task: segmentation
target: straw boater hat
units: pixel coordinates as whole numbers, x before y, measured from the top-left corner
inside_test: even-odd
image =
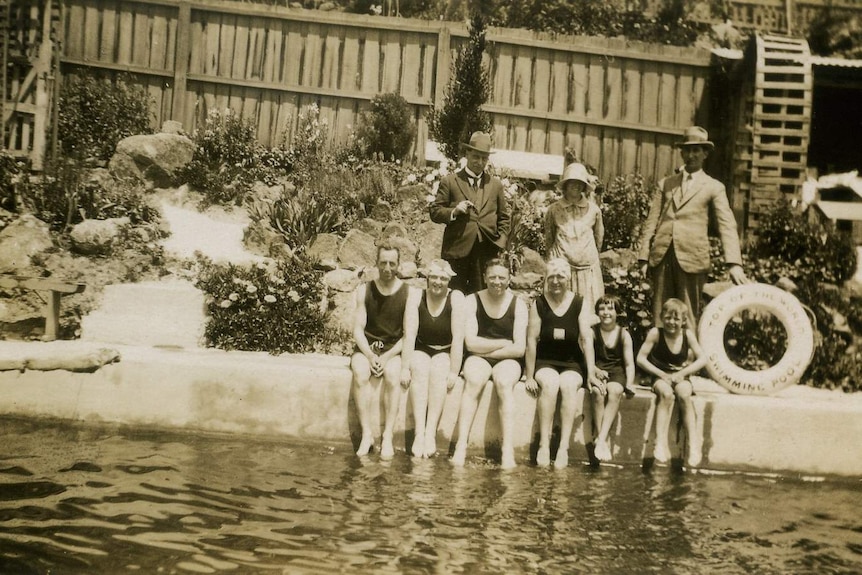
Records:
[[[558,188],[562,191],[567,181],[572,180],[584,182],[590,191],[594,191],[596,187],[596,178],[589,173],[584,165],[579,163],[572,163],[565,167],[564,171],[558,184]]]
[[[435,272],[448,276],[450,279],[456,275],[449,262],[442,259],[434,259],[427,264],[422,271],[426,277]]]
[[[709,148],[710,150],[714,149],[714,143],[709,140],[708,132],[704,128],[697,126],[693,126],[686,129],[683,135],[684,139],[683,141],[676,144],[677,147],[692,146],[701,146]]]
[[[478,131],[472,133],[469,143],[461,143],[462,149],[467,149],[476,151],[485,154],[490,154],[491,150],[491,138],[490,134]]]

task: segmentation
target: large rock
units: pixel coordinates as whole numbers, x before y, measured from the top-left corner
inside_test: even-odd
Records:
[[[385,200],[379,199],[375,205],[371,209],[370,217],[379,221],[387,221],[391,219],[393,215],[393,209],[390,203]]]
[[[362,281],[356,271],[344,269],[338,269],[327,272],[323,277],[323,283],[329,288],[337,292],[346,293],[353,292]]]
[[[249,225],[243,232],[243,245],[252,253],[261,256],[282,259],[286,259],[291,257],[293,253],[291,249],[285,242],[284,236],[262,222],[256,222]]]
[[[329,233],[319,233],[306,251],[306,255],[319,262],[321,268],[329,270],[334,270],[337,266],[338,256],[341,240],[337,235]]]
[[[86,220],[74,226],[70,233],[72,250],[80,254],[89,255],[108,254],[120,235],[122,228],[129,225],[130,221],[127,217],[102,220]]]
[[[364,267],[373,267],[376,262],[376,249],[375,238],[371,235],[356,229],[350,230],[342,243],[338,252],[338,261],[343,268],[354,269]]]
[[[31,258],[53,246],[48,225],[31,215],[25,214],[5,227],[0,232],[0,273],[15,273],[25,271],[31,264]]]
[[[376,238],[381,236],[384,224],[381,222],[371,218],[365,218],[357,221],[355,228]]]
[[[434,223],[429,220],[424,222],[417,227],[417,237],[421,239],[418,258],[420,267],[424,267],[431,261],[441,257],[442,244],[443,234],[445,229],[444,225]]]
[[[121,140],[117,145],[116,152],[109,162],[110,173],[119,179],[133,179],[143,181],[153,187],[163,188],[179,184],[177,177],[179,170],[188,164],[192,159],[195,147],[194,143],[188,137],[178,134],[159,133],[150,135],[136,135]]]
[[[523,247],[521,251],[523,257],[518,271],[522,274],[531,273],[543,276],[546,274],[546,263],[539,253],[527,247]]]

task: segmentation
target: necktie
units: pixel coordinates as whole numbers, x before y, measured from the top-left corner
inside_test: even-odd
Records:
[[[692,174],[685,172],[684,173],[679,189],[675,192],[674,197],[674,204],[678,207],[682,200],[688,187],[691,183],[692,179]]]

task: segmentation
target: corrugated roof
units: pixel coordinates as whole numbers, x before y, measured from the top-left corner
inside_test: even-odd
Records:
[[[862,60],[831,57],[811,56],[810,59],[812,65],[819,66],[850,68],[862,68]]]

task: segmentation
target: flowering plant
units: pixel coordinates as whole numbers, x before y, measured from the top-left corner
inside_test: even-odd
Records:
[[[230,350],[265,351],[273,354],[320,351],[328,341],[325,323],[327,308],[322,273],[314,269],[309,261],[295,257],[287,261],[259,263],[246,267],[231,264],[221,265],[201,256],[198,260],[197,286],[205,292],[207,310],[210,317],[205,329],[207,345]]]
[[[629,267],[615,266],[603,269],[603,274],[606,292],[607,294],[617,296],[620,300],[622,308],[620,323],[628,328],[637,348],[644,339],[653,322],[651,306],[652,298],[652,288],[646,277],[641,272],[638,265],[636,261]]]

